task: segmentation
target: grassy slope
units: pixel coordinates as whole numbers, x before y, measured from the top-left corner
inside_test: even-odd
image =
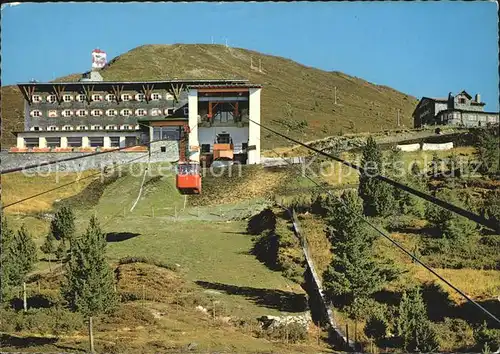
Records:
[[[401,108],[401,122],[407,126],[412,126],[411,114],[417,102],[416,98],[384,86],[375,85],[361,79],[337,72],[328,72],[302,65],[289,59],[267,55],[253,51],[216,45],[176,44],[172,45],[145,45],[134,49],[114,59],[102,72],[104,80],[156,80],[168,78],[247,78],[252,82],[264,84],[262,95],[262,122],[282,130],[286,129],[281,125],[273,123],[273,120],[286,117],[284,108],[288,102],[291,108],[291,120],[306,120],[308,124],[304,131],[294,130],[289,132],[292,136],[306,140],[327,136],[339,131],[377,131],[396,126],[397,108]],[[2,107],[4,123],[2,127],[2,144],[8,145],[14,143],[13,136],[8,132],[22,127],[22,98],[16,87],[2,87]],[[268,134],[263,132],[263,148],[286,145],[283,141],[271,138]],[[252,56],[254,63],[262,62],[264,73],[250,69],[250,60]],[[79,73],[61,78],[55,81],[75,81],[79,79]],[[337,87],[337,96],[338,104],[334,105],[334,87]]]
[[[24,100],[20,90],[19,90],[17,86],[1,86],[1,110],[2,114],[1,129],[1,137],[0,142],[2,149],[6,148],[15,144],[15,137],[11,132],[24,130]]]

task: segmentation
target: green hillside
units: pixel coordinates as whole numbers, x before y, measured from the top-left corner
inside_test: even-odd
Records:
[[[395,127],[397,123],[397,108],[401,110],[401,122],[409,128],[411,124],[411,114],[417,102],[416,98],[397,91],[388,87],[372,84],[364,80],[338,72],[329,72],[305,66],[291,60],[244,49],[230,48],[220,45],[176,44],[172,45],[143,45],[113,59],[101,72],[105,80],[158,80],[171,78],[202,79],[231,78],[244,78],[263,85],[262,98],[262,123],[281,130],[297,138],[309,140],[335,134],[339,132],[353,132],[376,131]],[[15,86],[2,87],[2,145],[12,145],[15,141],[11,131],[22,127],[22,96]],[[262,132],[263,148],[287,145],[284,141]],[[54,81],[76,81],[81,77],[79,73],[60,78]],[[251,68],[251,59],[255,68],[261,61],[263,72]],[[335,86],[337,90],[337,104],[334,103]]]

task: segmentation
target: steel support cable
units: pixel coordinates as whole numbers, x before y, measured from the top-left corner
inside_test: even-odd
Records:
[[[2,209],[4,209],[12,206],[26,201],[40,196],[54,191],[68,186],[79,182],[89,178],[94,177],[101,174],[103,172],[98,172],[82,178],[81,178],[71,182],[65,184],[39,193],[22,199],[16,201],[4,206],[2,206]],[[148,153],[143,155],[127,161],[126,162],[125,164],[128,163],[141,159],[148,156]]]
[[[377,174],[371,177],[385,182],[395,187],[417,196],[425,200],[462,216],[466,218],[491,229],[496,232],[500,232],[500,223],[493,220],[487,219],[481,216],[437,198],[433,196],[417,190],[388,178],[379,174]],[[364,175],[365,170],[361,167],[308,145],[265,126],[250,119],[250,121],[271,132],[286,139],[302,146],[308,149],[326,157],[332,159],[358,171]]]
[[[70,161],[104,154],[111,153],[123,150],[146,145],[150,145],[153,143],[164,141],[169,141],[166,139],[160,139],[158,140],[154,140],[143,144],[131,146],[117,148],[88,154],[56,160],[49,161],[31,165],[26,166],[7,169],[0,171],[0,175],[16,172],[49,165],[56,164],[62,162]]]
[[[458,293],[468,301],[470,302],[491,318],[500,324],[500,320],[494,315],[467,295],[444,278],[423,262],[408,251],[396,241],[386,234],[367,219],[361,215],[357,215],[357,217],[368,225],[385,238],[415,261],[425,268],[442,281]],[[309,180],[323,190],[328,194],[339,201],[344,207],[348,208],[346,204],[342,200],[342,199],[336,196],[323,186],[318,183],[309,176],[305,175]],[[277,152],[273,149],[271,150],[277,154],[277,155],[294,168],[298,168],[283,157]],[[350,215],[356,215],[354,212]]]

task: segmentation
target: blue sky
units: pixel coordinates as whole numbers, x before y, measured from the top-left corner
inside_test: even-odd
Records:
[[[480,93],[488,111],[499,111],[498,72],[497,4],[492,2],[419,2],[259,3],[28,3],[2,9],[2,86],[34,79],[46,81],[68,74],[84,72],[90,68],[92,49],[99,47],[107,52],[109,60],[137,46],[145,44],[198,43],[225,43],[226,38],[230,46],[240,47],[289,58],[306,65],[326,70],[336,70],[379,84],[389,86],[417,97],[426,96],[446,97],[450,91],[456,93],[465,88],[470,94]]]

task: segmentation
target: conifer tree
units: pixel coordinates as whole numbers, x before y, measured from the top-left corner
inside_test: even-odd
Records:
[[[328,224],[327,233],[332,245],[334,258],[324,275],[325,292],[331,299],[335,299],[343,305],[349,305],[359,299],[365,299],[382,287],[386,281],[391,280],[394,276],[391,271],[373,260],[372,247],[375,237],[366,230],[365,226],[361,224],[359,218],[362,214],[362,203],[354,191],[345,191],[341,198],[342,202],[330,199],[331,204],[328,208]]]
[[[410,352],[435,352],[439,345],[437,335],[430,322],[427,316],[426,307],[419,288],[415,287],[408,293],[404,292],[399,307],[399,315],[396,321],[396,328],[398,337],[402,340],[402,344],[404,349]]]
[[[388,168],[385,175],[410,187],[422,191],[426,191],[426,186],[416,161],[412,163],[409,171],[406,170],[402,159],[402,152],[398,148],[390,152],[388,156]],[[412,194],[398,188],[392,187],[394,199],[394,211],[405,215],[407,214],[411,214],[417,217],[423,217],[425,210],[424,200]]]
[[[452,152],[451,154],[447,156],[446,163],[446,167],[448,171],[447,175],[451,177],[461,177],[461,169],[460,171],[461,166],[461,162],[459,158],[455,152]]]
[[[488,218],[497,222],[500,222],[500,190],[497,189],[490,192],[484,200],[481,209],[481,214]]]
[[[54,218],[51,223],[51,230],[56,240],[64,239],[68,241],[71,240],[74,235],[75,231],[75,227],[74,220],[75,222],[75,217],[71,208],[64,206],[56,213]]]
[[[14,233],[12,229],[10,229],[6,220],[2,215],[1,224],[1,241],[0,264],[0,297],[1,295],[0,303],[4,304],[2,303],[10,298],[11,292],[12,282],[11,278],[12,274],[16,273],[16,264],[12,258],[10,250],[11,245],[14,237]]]
[[[386,216],[394,213],[395,200],[392,186],[372,177],[382,172],[382,154],[374,139],[370,136],[363,150],[361,166],[365,171],[359,175],[359,195],[363,200],[364,213],[368,216]]]
[[[54,253],[57,259],[62,263],[64,259],[67,254],[67,251],[65,243],[61,240]]]
[[[439,157],[437,153],[433,151],[431,163],[429,163],[428,169],[428,173],[429,177],[437,177],[437,176],[441,170],[441,169],[443,162]]]
[[[33,270],[37,259],[37,250],[36,245],[31,236],[26,229],[24,225],[22,225],[20,230],[15,234],[8,246],[8,261],[12,266],[12,271],[9,277],[13,285],[21,285],[26,278],[27,274]]]
[[[499,137],[498,128],[491,128],[489,129],[474,129],[472,132],[475,139],[474,143],[476,148],[476,156],[479,160],[480,166],[479,171],[486,174],[491,173],[498,173],[500,169],[500,162],[498,157],[500,154]]]
[[[57,250],[56,245],[56,240],[51,231],[50,233],[50,230],[47,234],[44,242],[40,248],[42,252],[46,254],[48,258],[49,264],[49,268],[50,270],[51,255],[55,254],[56,250]]]
[[[65,206],[56,212],[55,216],[51,223],[50,228],[50,232],[54,237],[55,239],[60,241],[59,247],[56,252],[57,257],[62,260],[63,259],[69,245],[75,234],[75,217],[71,208]]]
[[[396,195],[396,199],[398,202],[400,211],[404,214],[410,214],[417,217],[423,217],[425,214],[425,202],[423,199],[405,191],[397,189]],[[401,179],[401,182],[407,185],[412,188],[426,193],[428,189],[426,184],[425,177],[421,172],[416,162],[414,162],[411,166],[410,172]]]
[[[441,236],[444,238],[457,243],[463,242],[476,233],[476,226],[475,222],[448,210],[440,207],[432,203],[426,203],[426,218],[441,232]],[[436,192],[436,197],[442,200],[445,200],[454,205],[467,208],[464,204],[453,191],[445,189]]]
[[[92,215],[88,228],[82,237],[72,239],[70,248],[71,256],[69,260],[65,283],[62,290],[64,296],[67,300],[71,308],[89,317],[113,310],[117,302],[117,296],[114,290],[114,276],[112,271],[105,258],[106,240],[96,218]]]

